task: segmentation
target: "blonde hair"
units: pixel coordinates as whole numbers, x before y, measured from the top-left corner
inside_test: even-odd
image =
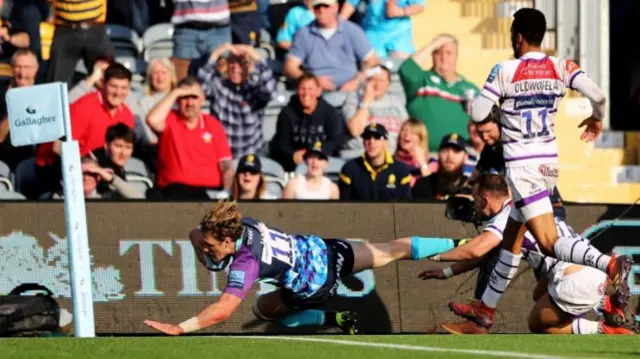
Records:
[[[261,171],[259,175],[260,177],[259,182],[256,191],[254,199],[260,199],[266,190],[266,183],[264,175]],[[239,174],[236,172],[232,186],[232,199],[238,200],[240,195]]]
[[[241,237],[243,232],[242,216],[236,201],[228,200],[220,200],[205,214],[200,223],[200,230],[204,236],[208,235],[212,236],[215,240],[222,241],[228,237],[235,240]]]
[[[400,134],[406,126],[410,127],[411,131],[418,136],[420,140],[419,145],[425,153],[428,153],[428,131],[426,125],[421,121],[414,118],[410,118],[405,121],[402,125],[400,129]],[[400,150],[400,145],[401,141],[398,141],[396,151]]]
[[[177,79],[175,67],[173,63],[167,58],[153,58],[149,63],[146,70],[146,82],[144,87],[144,91],[145,95],[151,95],[155,92],[151,87],[151,75],[153,68],[157,65],[161,65],[168,69],[171,79],[171,85],[170,89],[174,89],[177,85]]]

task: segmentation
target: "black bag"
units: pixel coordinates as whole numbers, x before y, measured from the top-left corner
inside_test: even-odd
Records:
[[[59,305],[53,297],[53,293],[47,288],[41,285],[33,283],[26,283],[14,288],[7,296],[0,296],[0,336],[35,336],[43,334],[55,333],[60,330],[59,326],[60,310]],[[24,296],[20,294],[28,291],[41,291],[45,292],[34,295]]]

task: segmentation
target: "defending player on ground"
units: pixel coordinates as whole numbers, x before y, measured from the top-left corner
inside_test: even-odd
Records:
[[[557,232],[549,195],[555,186],[558,178],[558,154],[553,121],[566,88],[577,90],[589,99],[593,108],[593,114],[581,123],[580,127],[587,126],[580,139],[588,141],[595,140],[601,131],[606,99],[600,89],[573,61],[549,56],[541,51],[541,45],[546,29],[546,19],[540,11],[528,7],[515,12],[511,30],[515,60],[503,61],[493,68],[480,94],[473,102],[470,116],[475,123],[485,121],[496,101],[500,103],[502,135],[507,181],[512,194],[516,210],[512,211],[504,232],[504,239],[498,261],[491,276],[491,281],[480,300],[469,304],[450,303],[449,308],[458,315],[469,319],[486,328],[491,326],[498,301],[517,271],[522,256],[521,249],[525,232],[529,231],[544,253],[566,262],[582,264],[599,269],[608,275],[617,293],[613,304],[623,309],[628,303],[630,293],[628,278],[632,262],[628,256],[611,257],[601,253],[589,243]]]
[[[607,280],[606,274],[594,268],[560,261],[555,258],[543,255],[530,232],[526,232],[522,248],[523,256],[534,270],[538,282],[533,295],[536,304],[530,313],[528,322],[530,330],[534,333],[561,334],[633,334],[634,322],[630,315],[612,305],[611,298],[604,293]],[[486,221],[481,234],[463,245],[436,256],[439,261],[457,261],[449,268],[423,271],[420,275],[423,279],[445,279],[473,269],[479,265],[484,256],[500,245],[512,207],[506,182],[502,176],[490,174],[480,174],[473,185],[474,210]],[[488,330],[471,321],[466,321],[459,323],[442,323],[443,329],[454,334],[485,334]],[[582,241],[587,241],[576,233],[562,220],[556,218],[555,225],[559,232]],[[599,309],[604,315],[605,321],[592,321],[580,317],[594,309]]]
[[[177,325],[146,320],[145,324],[171,336],[192,332],[215,325],[229,318],[247,296],[253,284],[259,280],[269,279],[278,282],[280,288],[267,294],[260,296],[254,306],[254,314],[260,319],[278,322],[286,327],[317,326],[338,327],[350,334],[355,334],[357,330],[354,312],[327,312],[318,309],[336,294],[340,279],[363,270],[380,267],[400,259],[422,259],[453,248],[453,241],[427,238],[409,238],[382,243],[352,242],[340,239],[324,239],[311,235],[290,235],[269,227],[255,219],[242,217],[235,202],[220,201],[204,216],[198,228],[191,231],[190,239],[200,262],[210,271],[220,271],[229,266],[227,285],[217,302],[205,308],[200,314]]]

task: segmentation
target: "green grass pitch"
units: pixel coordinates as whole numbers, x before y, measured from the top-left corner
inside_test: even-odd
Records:
[[[4,358],[84,358],[113,359],[117,358],[156,359],[184,358],[195,359],[217,358],[244,359],[270,358],[275,359],[326,359],[347,358],[351,359],[410,358],[524,358],[534,359],[555,358],[559,359],[578,358],[640,358],[640,338],[633,336],[575,335],[571,336],[515,335],[454,336],[446,335],[401,335],[367,336],[236,337],[232,336],[186,337],[107,337],[91,339],[68,338],[0,339],[0,346]]]

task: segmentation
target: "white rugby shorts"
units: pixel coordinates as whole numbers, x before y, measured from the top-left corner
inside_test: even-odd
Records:
[[[532,165],[506,168],[506,179],[509,186],[516,211],[511,211],[510,216],[521,223],[525,223],[531,219],[546,213],[553,213],[552,203],[550,198],[556,185],[558,178],[558,171],[556,162],[548,164]]]
[[[584,314],[598,306],[604,294],[605,288],[606,274],[599,270],[594,268],[585,266],[577,272],[566,275],[564,275],[564,269],[574,264],[567,263],[563,265],[558,265],[558,269],[554,270],[555,274],[553,278],[549,280],[548,289],[549,295],[554,302],[561,310],[570,315],[577,316]]]

